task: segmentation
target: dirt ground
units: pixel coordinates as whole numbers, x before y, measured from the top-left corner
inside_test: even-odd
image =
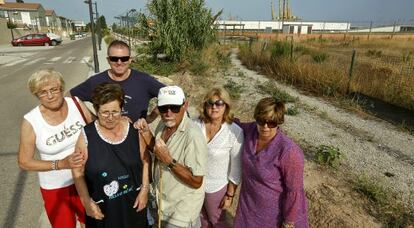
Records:
[[[301,145],[304,150],[306,160],[305,163],[304,178],[305,190],[308,202],[308,210],[309,222],[311,227],[381,227],[382,225],[379,221],[368,213],[367,209],[370,203],[355,191],[349,181],[350,176],[346,175],[346,171],[359,172],[354,169],[352,162],[344,165],[345,168],[340,171],[336,171],[319,166],[311,159],[312,155],[308,150],[308,146],[315,146],[314,139],[306,134],[315,134],[311,126],[296,126],[310,121],[316,124],[327,125],[319,127],[327,130],[330,136],[336,135],[336,138],[350,138],[346,135],[338,135],[344,129],[335,130],[337,127],[332,121],[317,122],[325,118],[317,115],[312,111],[301,109],[301,114],[296,117],[287,116],[282,129],[299,144]],[[233,66],[227,72],[217,72],[212,76],[208,77],[194,76],[188,73],[173,75],[167,78],[159,78],[165,83],[171,85],[178,85],[182,87],[188,96],[190,103],[190,107],[189,111],[192,118],[197,117],[198,114],[196,109],[200,102],[201,98],[207,90],[215,86],[222,86],[230,80],[244,86],[240,99],[234,101],[234,113],[242,120],[251,120],[253,115],[253,110],[255,105],[260,98],[264,97],[257,88],[257,84],[263,83],[264,78],[260,75],[251,72],[241,76],[240,70],[246,72],[233,55],[232,60]],[[231,225],[238,198],[236,197],[232,208],[228,214],[229,227]],[[333,128],[336,132],[329,133]],[[300,102],[307,102],[303,98]],[[411,135],[409,143],[413,140]],[[350,142],[342,142],[346,145]],[[373,143],[371,138],[368,142]],[[408,185],[411,186],[410,179]],[[347,156],[355,156],[351,154]]]

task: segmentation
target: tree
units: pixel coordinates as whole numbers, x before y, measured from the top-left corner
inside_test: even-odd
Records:
[[[106,21],[105,16],[101,15],[103,16],[101,16],[98,18],[98,22],[97,22],[99,25],[101,29],[106,29],[108,28],[107,25]]]
[[[150,52],[154,55],[161,53],[166,54],[168,59],[175,61],[180,61],[192,50],[201,50],[209,43],[216,39],[215,32],[213,25],[214,21],[220,13],[213,17],[210,9],[206,9],[204,0],[153,0],[148,3],[147,7],[149,12],[148,15],[141,13],[139,15],[139,20],[140,28],[144,30],[143,34],[152,41],[149,46]]]
[[[24,3],[24,1],[22,0],[16,0],[16,3]]]

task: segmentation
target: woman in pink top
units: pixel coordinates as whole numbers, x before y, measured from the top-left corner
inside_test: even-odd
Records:
[[[225,220],[225,213],[224,209],[228,209],[231,206],[237,186],[240,182],[240,156],[243,140],[243,133],[240,127],[233,123],[233,116],[231,110],[231,101],[228,92],[222,88],[213,88],[205,95],[200,108],[200,117],[194,121],[196,125],[200,127],[207,141],[208,151],[208,159],[205,180],[205,198],[201,213],[201,224],[203,228],[212,227],[227,227]]]
[[[76,218],[84,225],[85,219],[85,211],[81,203],[72,179],[71,168],[82,163],[84,158],[79,154],[74,154],[75,144],[83,126],[92,120],[92,116],[86,107],[79,101],[63,96],[64,86],[63,76],[59,72],[52,70],[41,70],[36,72],[29,78],[28,83],[30,91],[38,100],[40,104],[25,115],[21,126],[20,141],[18,156],[18,162],[21,169],[29,171],[38,171],[40,186],[45,208],[52,227],[57,228],[76,228]],[[40,159],[34,158],[36,148],[39,151]],[[77,107],[83,110],[84,118]]]
[[[234,223],[234,228],[251,228],[255,227],[266,228],[286,227],[293,228],[308,228],[306,199],[303,184],[303,178],[304,158],[302,150],[288,137],[283,133],[279,127],[284,121],[285,108],[284,103],[269,97],[260,100],[255,109],[254,114],[255,122],[245,123],[239,123],[244,132],[245,140],[244,146],[241,158],[242,164],[242,181],[239,202]]]

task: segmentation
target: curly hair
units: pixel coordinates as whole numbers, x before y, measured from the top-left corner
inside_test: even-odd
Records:
[[[100,106],[116,100],[117,102],[118,100],[121,108],[122,108],[124,104],[124,92],[122,88],[119,84],[104,82],[106,83],[102,83],[95,87],[92,93],[91,99],[95,110],[97,113],[99,110]]]

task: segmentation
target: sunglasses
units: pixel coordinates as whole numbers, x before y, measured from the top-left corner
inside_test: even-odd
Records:
[[[167,113],[168,111],[169,110],[174,113],[179,113],[182,106],[183,105],[165,105],[163,106],[158,106],[158,109],[160,113]]]
[[[277,127],[278,123],[277,125],[277,122],[273,121],[261,120],[256,120],[256,122],[259,126],[264,127],[266,124],[268,128],[273,128]]]
[[[225,105],[225,102],[222,100],[220,99],[215,101],[211,100],[206,101],[206,105],[209,106],[213,107],[214,105],[218,107]]]
[[[119,56],[121,57],[115,56],[109,56],[108,59],[112,62],[119,62],[117,61],[121,60],[121,62],[125,62],[129,61],[130,57],[131,56]]]

